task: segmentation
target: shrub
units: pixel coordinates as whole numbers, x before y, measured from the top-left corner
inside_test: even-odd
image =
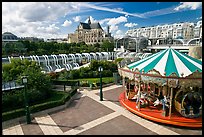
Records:
[[[23,116],[24,114],[25,116],[25,110],[26,109],[23,108],[19,109],[12,111],[2,113],[2,121],[4,121],[12,119]]]
[[[71,96],[72,96],[77,92],[77,88],[73,88],[70,92],[71,93],[67,93],[58,91],[53,91],[52,93],[52,97],[49,101],[38,104],[37,104],[30,106],[30,112],[33,113],[38,112],[43,110],[48,109],[61,105],[65,104],[65,102],[69,100]],[[21,109],[16,109],[11,111],[5,112],[2,113],[2,121],[4,121],[12,119],[26,115],[25,114],[25,109],[23,108],[19,108]],[[58,96],[56,99],[57,94]]]
[[[105,77],[109,77],[113,76],[113,74],[111,70],[105,70],[102,72],[102,76]]]
[[[24,89],[20,90],[13,91],[7,92],[6,91],[3,95],[2,93],[2,111],[4,112],[9,110],[16,109],[24,107],[25,102],[24,97]],[[50,96],[50,92],[52,91],[39,92],[41,91],[33,90],[28,90],[27,93],[28,100],[28,104],[31,105],[35,104],[39,102],[42,102],[42,100],[45,100],[49,98]]]

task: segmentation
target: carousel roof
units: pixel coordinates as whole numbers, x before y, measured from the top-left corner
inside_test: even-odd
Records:
[[[140,60],[136,62],[129,64],[128,67],[130,69],[134,69],[132,70],[138,69],[141,73],[144,69],[144,73],[146,73],[151,70],[155,70],[159,72],[162,76],[168,76],[174,73],[179,77],[185,77],[191,74],[196,71],[202,72],[202,61],[196,59],[186,54],[181,53],[171,48],[168,48],[168,49],[161,51],[150,56],[146,58]]]

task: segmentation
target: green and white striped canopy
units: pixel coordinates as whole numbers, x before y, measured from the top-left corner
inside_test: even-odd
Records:
[[[168,49],[161,51],[150,56],[146,58],[140,60],[136,62],[132,63],[128,65],[128,68],[131,69],[135,70],[137,68],[141,73],[144,69],[144,73],[146,73],[151,70],[153,70],[153,69],[157,71],[163,76],[168,76],[174,73],[179,77],[181,77],[182,73],[184,78],[185,77],[191,74],[197,70],[202,73],[202,61],[199,60],[182,53],[179,52],[171,48],[168,48]]]

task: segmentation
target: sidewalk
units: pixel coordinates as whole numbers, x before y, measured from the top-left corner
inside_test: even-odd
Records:
[[[50,113],[44,115],[39,117],[35,117],[31,124],[27,124],[24,122],[18,122],[18,124],[5,128],[3,126],[3,134],[6,135],[100,135],[98,134],[105,135],[177,135],[182,134],[186,135],[189,134],[198,135],[202,135],[202,130],[177,129],[178,128],[161,125],[144,119],[130,112],[120,105],[118,98],[120,93],[124,91],[123,87],[119,85],[114,85],[109,87],[103,88],[103,94],[104,100],[100,101],[99,93],[99,89],[95,90],[89,91],[85,89],[83,91],[79,91],[75,99],[70,103],[68,107],[61,111]]]

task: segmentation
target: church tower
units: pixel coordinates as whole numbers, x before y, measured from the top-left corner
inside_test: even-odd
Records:
[[[90,15],[89,17],[88,24],[90,25],[91,24]]]

